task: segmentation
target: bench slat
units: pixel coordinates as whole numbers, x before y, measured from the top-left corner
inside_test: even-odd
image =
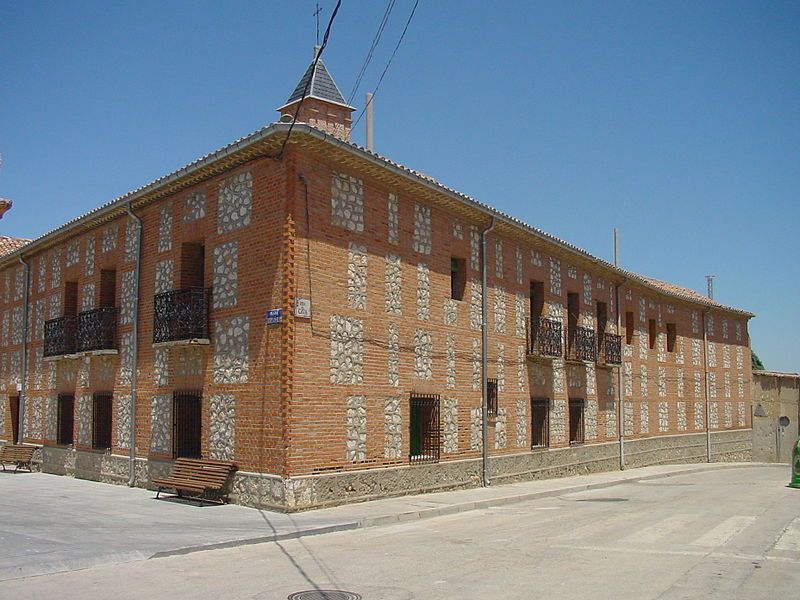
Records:
[[[177,458],[168,477],[155,479],[151,482],[159,488],[159,494],[162,488],[172,488],[177,492],[186,491],[205,494],[210,491],[221,492],[225,486],[232,472],[238,469],[234,463],[223,461],[200,459]]]

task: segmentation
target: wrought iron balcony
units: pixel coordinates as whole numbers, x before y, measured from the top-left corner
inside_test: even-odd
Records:
[[[563,355],[563,335],[562,324],[557,320],[539,317],[535,317],[528,320],[529,342],[528,355],[551,357],[559,357]]]
[[[568,331],[568,352],[567,359],[576,361],[595,362],[597,357],[597,349],[595,332],[591,329],[580,327],[576,327]]]
[[[600,345],[598,355],[598,363],[608,365],[616,366],[621,365],[621,336],[609,333],[604,333],[600,339]]]
[[[113,307],[105,307],[82,312],[77,316],[77,348],[79,352],[87,351],[112,350],[117,348],[117,309]]]
[[[76,316],[69,315],[46,321],[44,325],[44,342],[43,357],[60,356],[76,352]]]
[[[209,328],[208,321],[210,289],[204,288],[189,288],[185,289],[169,291],[155,295],[154,302],[154,343],[158,343],[196,339],[209,339]]]

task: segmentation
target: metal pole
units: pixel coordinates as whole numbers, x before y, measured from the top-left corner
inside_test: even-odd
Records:
[[[490,486],[490,480],[488,442],[488,390],[487,386],[488,368],[488,301],[487,234],[495,227],[495,219],[493,216],[489,227],[481,232],[481,265],[482,287],[481,310],[482,319],[481,323],[482,347],[482,436],[483,486]]]
[[[366,119],[365,123],[366,133],[366,149],[373,152],[374,146],[374,133],[373,126],[374,128],[373,115],[373,93],[367,93],[365,102],[366,113],[365,115]]]

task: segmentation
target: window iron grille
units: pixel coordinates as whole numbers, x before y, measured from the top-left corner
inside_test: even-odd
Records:
[[[187,288],[157,294],[154,298],[154,343],[196,339],[209,339],[209,327],[208,323],[210,288]]]
[[[44,325],[44,341],[43,356],[47,357],[54,356],[59,356],[74,353],[76,350],[76,317],[69,315],[60,317],[46,321]]]
[[[496,417],[498,413],[498,379],[487,379],[486,383],[487,391],[487,405],[488,415],[492,417]]]
[[[413,464],[434,463],[438,462],[440,457],[440,423],[439,419],[440,407],[440,399],[438,394],[423,395],[415,394],[410,397],[410,443],[409,462]]]
[[[104,307],[78,313],[77,322],[77,350],[81,352],[88,351],[117,349],[117,309],[113,307]]]
[[[196,391],[176,391],[173,395],[173,458],[201,458],[201,451],[202,420],[201,399],[201,393]]]
[[[22,443],[19,434],[20,395],[9,396],[10,408],[10,413],[12,429],[12,443],[17,444]]]
[[[93,394],[92,411],[92,448],[104,450],[111,448],[112,416],[112,394],[105,392]]]
[[[584,399],[569,398],[569,444],[582,444],[584,441]]]

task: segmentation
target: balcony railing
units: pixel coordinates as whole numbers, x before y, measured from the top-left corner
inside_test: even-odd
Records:
[[[77,324],[75,316],[69,315],[46,321],[44,325],[44,343],[43,356],[47,357],[64,355],[76,352],[76,334]]]
[[[580,327],[575,327],[574,329],[570,329],[568,333],[568,359],[577,361],[596,362],[597,352],[596,339],[595,332],[591,329]]]
[[[188,288],[186,289],[169,291],[155,295],[154,302],[154,343],[158,343],[196,339],[209,339],[208,321],[210,289],[202,288]]]
[[[82,312],[77,316],[77,348],[79,352],[87,351],[110,350],[117,348],[117,309],[113,307],[105,307]]]
[[[538,317],[534,317],[528,320],[529,342],[528,354],[531,355],[549,357],[559,357],[563,355],[563,332],[561,322],[553,319]]]
[[[621,336],[609,333],[604,333],[600,338],[600,346],[598,354],[598,363],[603,364],[616,366],[621,365]]]

